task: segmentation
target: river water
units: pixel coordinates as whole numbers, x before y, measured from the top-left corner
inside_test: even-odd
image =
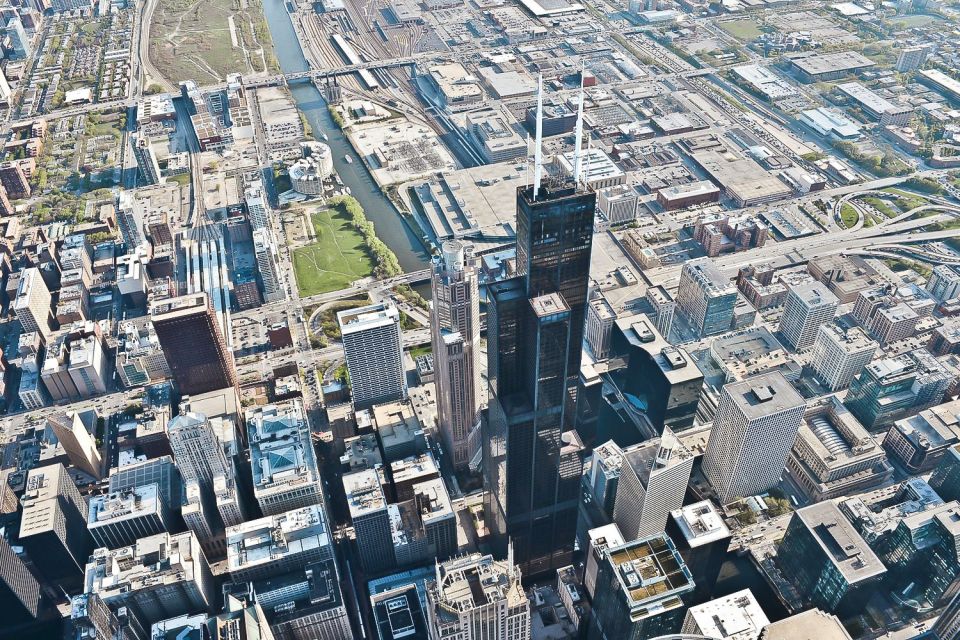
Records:
[[[292,96],[312,127],[318,140],[320,131],[326,134],[333,154],[335,168],[340,178],[363,207],[367,218],[374,223],[378,236],[396,255],[404,271],[414,271],[426,267],[429,257],[418,235],[406,224],[393,204],[379,189],[363,163],[339,128],[333,123],[322,95],[312,83],[300,82],[290,85]],[[275,52],[282,72],[289,73],[308,70],[309,64],[304,56],[283,0],[263,0],[264,13],[272,36]],[[347,163],[344,158],[349,155],[353,163]]]

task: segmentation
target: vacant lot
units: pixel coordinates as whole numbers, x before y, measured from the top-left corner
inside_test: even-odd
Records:
[[[374,265],[361,235],[351,224],[349,216],[337,210],[324,210],[313,213],[312,220],[317,238],[315,243],[293,250],[293,260],[298,286],[301,296],[308,296],[344,288],[355,280],[373,274]]]
[[[762,34],[755,21],[748,19],[726,21],[718,24],[721,28],[732,36],[740,40],[745,41],[753,40]]]
[[[201,85],[223,81],[228,73],[238,72],[246,74],[263,71],[274,65],[272,47],[259,0],[158,0],[150,30],[150,57],[159,72],[173,83],[192,78]]]

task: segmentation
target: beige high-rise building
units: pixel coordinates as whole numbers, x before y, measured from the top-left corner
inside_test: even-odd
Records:
[[[428,632],[431,640],[529,640],[531,633],[530,604],[521,585],[520,570],[512,563],[512,554],[504,561],[494,560],[492,556],[475,553],[436,565],[435,580],[427,582],[427,608]]]
[[[69,414],[62,413],[48,417],[47,421],[60,443],[64,448],[70,461],[74,466],[97,479],[102,478],[102,460],[95,441],[76,412]]]
[[[38,268],[34,267],[23,270],[21,274],[13,304],[13,309],[25,332],[36,331],[41,334],[46,342],[51,332],[50,322],[52,298],[49,290],[46,285]]]
[[[478,277],[478,260],[473,254],[472,247],[451,239],[443,244],[442,254],[434,259],[432,267],[432,292],[431,325],[439,424],[444,446],[458,469],[466,468],[480,451],[480,381],[478,361],[480,335]]]
[[[703,472],[716,491],[720,502],[726,504],[739,497],[749,497],[773,488],[779,480],[800,427],[806,407],[804,400],[778,370],[724,386],[702,464]]]

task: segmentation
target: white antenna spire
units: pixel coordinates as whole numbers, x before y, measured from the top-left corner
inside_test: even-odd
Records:
[[[580,75],[580,86],[577,117],[575,129],[575,142],[573,174],[573,180],[575,186],[579,184],[581,169],[581,154],[582,144],[583,122],[584,92],[584,67],[582,64]]]
[[[591,144],[592,140],[590,136],[588,136],[586,150],[587,166],[582,172],[582,181],[584,189],[586,190],[588,183],[590,171],[590,160]]]
[[[537,198],[540,186],[542,173],[542,128],[543,106],[543,78],[541,73],[538,77],[538,91],[537,102],[536,125],[536,137],[535,141],[533,197],[534,202]]]

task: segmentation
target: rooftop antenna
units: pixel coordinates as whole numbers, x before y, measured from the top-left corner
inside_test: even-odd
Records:
[[[543,106],[543,81],[542,72],[538,76],[537,110],[536,117],[536,132],[534,158],[533,200],[536,201],[540,187],[542,172],[542,128]]]
[[[583,122],[584,90],[584,65],[581,65],[580,78],[580,84],[577,119],[575,129],[575,144],[573,170],[573,179],[575,187],[579,185],[581,170],[581,156],[582,144]]]

